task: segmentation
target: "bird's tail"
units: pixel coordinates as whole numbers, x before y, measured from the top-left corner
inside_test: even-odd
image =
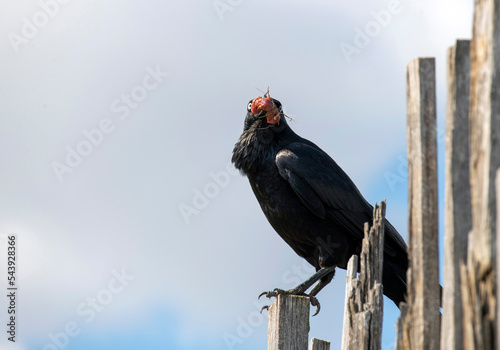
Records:
[[[399,308],[401,302],[407,302],[406,298],[407,296],[407,271],[399,265],[391,264],[390,259],[388,262],[384,262],[383,281],[383,285],[388,287],[384,288],[384,292]],[[440,295],[439,306],[442,307],[443,289],[440,284]]]

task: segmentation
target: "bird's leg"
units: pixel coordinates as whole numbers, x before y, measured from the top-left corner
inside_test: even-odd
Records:
[[[319,312],[320,306],[318,301],[315,296],[327,283],[325,283],[319,288],[316,286],[310,294],[306,294],[305,291],[310,288],[313,284],[319,280],[321,285],[321,279],[331,273],[333,278],[333,272],[335,271],[335,267],[329,267],[327,268],[323,267],[315,273],[309,278],[305,281],[294,288],[289,290],[285,290],[276,288],[272,291],[263,292],[259,296],[259,298],[264,295],[268,298],[275,297],[279,295],[299,295],[308,296],[311,301],[311,305],[317,306],[317,311],[313,316]],[[266,306],[261,309],[267,309]],[[313,295],[313,291],[316,291]]]
[[[315,273],[309,278],[307,280],[300,284],[296,287],[290,290],[289,290],[287,294],[300,295],[302,294],[313,285],[313,284],[327,275],[335,271],[335,267],[329,267],[327,268],[322,268]]]
[[[325,286],[329,284],[333,277],[335,271],[334,271],[329,275],[327,275],[323,278],[319,280],[318,284],[316,284],[309,294],[309,297],[315,299],[311,299],[311,303],[313,306],[317,306],[317,310],[313,316],[314,316],[319,313],[320,309],[320,305],[316,298],[315,297]],[[315,300],[316,304],[313,302]]]
[[[334,276],[335,272],[334,274],[335,271],[329,275],[324,276],[326,277],[321,278],[319,282],[314,287],[309,294],[311,296],[316,296],[325,286],[329,284]]]
[[[264,295],[269,298],[274,297],[280,294],[299,295],[304,295],[306,290],[309,288],[316,282],[323,277],[334,271],[336,267],[331,267],[327,268],[322,268],[315,273],[309,278],[305,281],[294,288],[287,291],[277,288],[272,291],[264,292],[259,295],[259,298]]]

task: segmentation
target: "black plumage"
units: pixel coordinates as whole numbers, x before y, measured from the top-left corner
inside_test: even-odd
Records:
[[[266,217],[274,229],[295,252],[313,265],[318,272],[316,276],[319,282],[308,295],[314,296],[333,278],[335,266],[346,269],[349,258],[354,254],[359,255],[364,232],[364,222],[372,222],[373,208],[363,197],[353,182],[331,157],[313,143],[297,135],[289,126],[282,112],[281,103],[273,98],[274,106],[279,109],[281,116],[277,124],[270,124],[266,118],[266,110],[254,115],[249,102],[243,132],[233,150],[232,161],[237,169],[247,176],[253,191]],[[400,301],[404,301],[406,291],[406,273],[408,266],[407,246],[395,228],[386,219],[385,226],[385,237],[383,279],[384,293],[399,306]],[[287,292],[302,294],[316,281],[312,277],[311,281]]]

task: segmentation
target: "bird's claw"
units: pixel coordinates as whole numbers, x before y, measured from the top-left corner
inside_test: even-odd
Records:
[[[313,317],[317,315],[320,311],[321,307],[319,302],[315,296],[309,296],[310,300],[311,306],[316,306],[316,312],[312,315]]]
[[[259,300],[264,294],[267,298],[276,297],[281,294],[292,294],[287,291],[286,291],[282,289],[276,288],[272,291],[266,291],[261,293],[258,298]]]
[[[272,291],[266,291],[261,293],[258,298],[259,300],[264,294],[267,298],[276,297],[281,294],[290,294],[286,291],[278,288],[276,288]],[[266,305],[261,308],[260,312],[261,314],[264,309],[269,311],[269,307],[270,306]]]
[[[316,312],[312,316],[316,316],[319,312],[321,308],[318,300],[315,296],[311,296],[305,293],[296,294],[291,291],[287,291],[282,289],[276,288],[272,291],[266,291],[261,293],[258,298],[259,300],[264,294],[267,298],[276,297],[279,295],[300,295],[309,297],[311,305],[312,306],[316,306]],[[264,309],[269,310],[269,306],[267,305],[261,308],[260,312],[261,314]]]

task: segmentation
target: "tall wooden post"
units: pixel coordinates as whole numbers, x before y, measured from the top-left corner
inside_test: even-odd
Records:
[[[400,316],[396,324],[396,339],[395,350],[410,350],[409,331],[405,323],[407,319],[408,306],[405,302],[401,302],[399,306],[400,308]]]
[[[344,322],[345,326],[343,332],[342,349],[375,350],[381,350],[383,309],[383,292],[382,283],[384,241],[385,201],[381,201],[380,206],[376,205],[374,209],[373,220],[373,226],[369,229],[368,223],[365,224],[365,231],[360,258],[360,268],[359,279],[356,278],[357,257],[353,256],[349,261],[346,291],[346,309],[344,315]]]
[[[353,292],[353,281],[357,280],[357,273],[359,265],[359,258],[357,255],[353,255],[348,262],[346,278],[345,299],[344,307],[343,326],[342,341],[341,346],[341,350],[349,350],[349,348],[351,333],[350,329],[351,323],[351,319],[350,304],[351,296]]]
[[[500,322],[498,319],[500,316],[500,276],[497,275],[497,291],[496,289],[497,294],[496,298],[497,302],[497,332],[496,330],[497,337],[496,342],[497,340],[497,350],[500,350]],[[496,177],[496,185],[497,207],[497,237],[500,237],[500,169],[498,169]],[[497,254],[497,263],[496,268],[497,274],[500,273],[500,254]],[[497,253],[500,249],[500,239],[497,239]]]
[[[496,215],[495,173],[500,166],[500,6],[500,0],[475,0],[473,35],[471,43],[470,130],[470,172],[472,211],[472,231],[469,237],[468,262],[466,275],[464,279],[467,283],[463,284],[464,300],[465,326],[464,339],[467,349],[494,349],[497,323],[496,306]]]
[[[408,312],[405,322],[408,326],[410,346],[412,350],[428,350],[439,349],[440,341],[440,315],[439,311],[440,297],[438,247],[437,172],[435,66],[434,58],[418,58],[410,62],[407,69],[407,121],[409,208],[409,256],[410,264],[408,272]]]
[[[460,270],[460,264],[467,262],[467,239],[472,226],[469,169],[469,96],[470,74],[470,40],[458,40],[456,44],[448,49],[447,76],[447,104],[446,137],[445,180],[445,208],[444,269],[443,316],[441,332],[441,349],[463,350],[463,315]]]

